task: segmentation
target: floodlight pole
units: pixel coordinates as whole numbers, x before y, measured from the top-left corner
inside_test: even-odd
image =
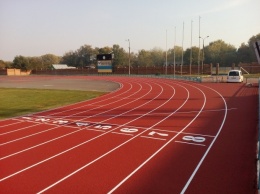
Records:
[[[203,45],[202,58],[202,75],[203,73],[204,59],[204,40],[210,36],[207,36],[203,38],[202,37],[198,37],[201,38],[203,41]]]
[[[181,67],[181,77],[182,75],[183,61],[183,50],[184,36],[184,23],[183,21],[183,25],[182,38],[182,54]]]
[[[200,73],[200,21],[201,17],[199,15],[199,46],[198,59],[198,76]]]
[[[130,39],[125,40],[129,42],[129,62],[128,60],[129,65],[128,63],[129,69],[129,76],[130,74]]]
[[[191,76],[191,72],[192,58],[192,25],[193,21],[191,19],[191,42],[190,55],[190,64],[189,68],[190,74]]]
[[[176,65],[175,56],[175,52],[176,38],[176,28],[175,26],[174,39],[174,79],[175,77],[175,69]]]
[[[166,54],[165,58],[166,56],[165,62],[166,60],[165,69],[165,73],[167,76],[167,62],[168,64],[167,57],[167,48],[168,50],[167,45],[167,28],[166,30]]]

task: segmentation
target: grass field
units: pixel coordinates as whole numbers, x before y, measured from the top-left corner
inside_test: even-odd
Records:
[[[53,108],[86,100],[94,98],[101,95],[106,94],[103,92],[96,92],[82,91],[60,90],[54,90],[32,89],[18,89],[0,88],[0,119],[8,118],[31,113],[42,111]]]

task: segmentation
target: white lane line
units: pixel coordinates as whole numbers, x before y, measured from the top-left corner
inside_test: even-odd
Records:
[[[1,160],[5,159],[10,157],[21,153],[35,148],[40,146],[51,142],[62,138],[77,132],[82,131],[82,129],[78,129],[80,130],[74,131],[72,132],[58,137],[47,141],[36,145],[25,149],[14,153],[3,157],[1,158],[0,159]]]
[[[109,154],[126,144],[136,138],[140,136],[154,126],[155,126],[162,122],[169,117],[171,116],[169,115],[160,121],[155,124],[151,127],[126,141],[114,148],[92,161],[83,166],[75,171],[74,171],[56,182],[42,190],[37,193],[42,193],[48,190],[56,185],[72,176],[78,172],[104,157]],[[170,98],[162,104],[159,106],[143,115],[132,120],[127,123],[124,124],[126,124],[130,123],[156,110],[171,100],[175,94],[175,91],[172,86],[172,88],[174,91],[174,93],[171,98]],[[151,101],[152,101],[158,97],[163,91],[162,85],[161,87],[161,91],[157,96],[150,100]],[[189,97],[189,94],[187,98],[185,101],[179,108],[179,109],[184,106],[184,105],[187,101]],[[175,113],[177,111],[176,109]],[[175,112],[171,113],[174,114],[174,113]],[[157,82],[156,84],[158,85]]]
[[[116,150],[134,139],[140,136],[144,133],[146,132],[155,126],[161,123],[168,118],[174,114],[186,104],[189,98],[189,91],[185,88],[182,86],[187,92],[187,97],[186,99],[180,107],[169,115],[163,119],[162,119],[156,123],[146,130],[145,130],[137,135],[128,140],[114,148],[108,152],[96,159],[89,163],[88,163],[70,174],[66,176],[49,186],[42,190],[38,192],[38,194],[42,193],[48,190],[56,185],[72,176],[83,169],[87,167],[93,163],[104,157],[110,153]],[[148,114],[154,111],[170,101],[173,97],[175,95],[175,91],[174,93],[171,98],[170,98],[162,104],[156,108],[152,110],[147,113]],[[195,119],[195,118],[189,123],[190,125]],[[171,86],[174,91],[176,90]],[[205,106],[205,102],[204,104],[203,108]],[[183,130],[187,128],[185,126],[185,128]],[[161,85],[160,87],[162,87]],[[130,122],[132,122],[131,120]]]
[[[46,159],[32,165],[28,167],[14,173],[1,179],[0,178],[0,182],[12,177],[25,171],[45,162],[54,158],[70,151],[85,144],[94,140],[106,134],[110,133],[115,130],[119,128],[120,127],[118,127],[114,129],[106,132],[93,138],[79,144],[61,152]],[[126,113],[141,107],[149,103],[158,97],[162,92],[157,95],[157,96],[143,104],[140,105],[134,108],[123,113],[121,114],[126,114]],[[144,113],[144,115],[134,119],[124,124],[127,124],[132,122],[146,115]],[[149,91],[142,96],[137,99],[135,100],[137,100],[149,94]],[[152,89],[151,84],[150,86],[150,92]],[[142,86],[140,85],[141,86],[140,91],[142,87]],[[110,119],[107,119],[104,121],[108,120]]]
[[[34,127],[41,124],[42,123],[36,123],[36,124],[25,127],[20,128],[16,130],[8,131],[10,132],[1,133],[0,136],[1,136],[15,132],[19,131],[33,127]]]
[[[36,133],[26,136],[13,140],[6,142],[2,144],[0,144],[0,146],[15,142],[16,141],[17,141],[27,138],[32,137],[32,136],[47,132],[51,130],[59,128],[61,126],[55,126],[57,127],[53,127],[47,130],[46,130]],[[27,148],[27,149],[22,150],[18,152],[12,154],[12,156],[16,155],[18,153],[22,153],[22,152],[30,150],[30,149]],[[134,93],[132,94],[131,95],[131,96],[135,94],[136,93],[137,93],[142,90],[142,86],[139,84],[138,84],[140,87],[140,89]],[[37,145],[43,145],[42,143],[34,146],[31,147],[35,148],[39,146]],[[147,95],[149,93],[146,93],[146,94],[141,97],[143,97]],[[77,131],[78,132],[82,130],[86,129],[86,128],[82,129]],[[124,105],[118,106],[120,107],[126,105],[125,103]],[[109,120],[110,119],[107,119],[103,121]],[[115,109],[114,107],[113,109],[109,109],[111,110]],[[97,115],[102,113],[100,113],[96,114]],[[90,130],[92,129],[87,129],[89,130]],[[91,115],[94,116],[95,116],[95,115]],[[67,125],[62,125],[65,126]],[[138,100],[137,98],[136,100]],[[118,108],[117,106],[116,108]],[[107,112],[106,110],[105,112]],[[56,139],[55,137],[54,139]],[[48,140],[47,142],[49,142]],[[151,88],[150,89],[151,91]]]
[[[192,143],[181,141],[174,141],[177,143],[189,144],[199,146],[205,146],[207,145],[201,144]]]
[[[158,138],[145,136],[140,136],[140,137],[149,139],[160,140],[166,141],[167,139],[162,138]]]
[[[105,101],[109,100],[116,97],[120,96],[126,93],[132,89],[132,85],[130,84],[129,84],[131,87],[129,89],[122,93],[120,93],[117,95],[107,98],[103,100],[98,101],[93,103],[82,106],[81,105],[80,108],[85,107]],[[87,101],[79,102],[69,105],[67,105],[53,109],[40,112],[34,113],[26,116],[28,116],[32,115],[30,116],[41,114],[39,113],[44,113],[49,111],[58,110],[68,106],[78,105],[76,104],[84,103],[90,101],[90,100],[85,100]],[[22,120],[22,122],[19,118],[22,116],[19,116],[11,119],[21,121],[16,123],[16,124],[21,123],[26,121]],[[115,91],[109,93],[105,96],[112,94],[121,89],[123,89],[124,85],[122,84],[120,84],[121,87]],[[77,107],[72,109],[67,110],[54,113],[55,114],[57,114],[69,111],[76,109],[78,109],[80,107]],[[0,127],[4,127],[9,126],[9,124],[7,125],[0,126]],[[114,101],[114,102],[108,104],[112,104],[118,101]],[[83,111],[86,112],[90,111],[93,109],[91,109],[87,111]],[[64,117],[58,117],[61,118],[66,118]],[[90,99],[92,100],[94,99]],[[108,105],[107,103],[106,105]],[[74,115],[73,113],[72,115]]]
[[[111,132],[114,134],[124,135],[129,136],[135,136],[133,134],[125,133],[115,132]]]
[[[25,136],[20,138],[18,138],[14,140],[9,141],[1,144],[0,145],[1,146],[15,142],[21,140],[34,136],[40,134],[50,131],[56,128],[57,128],[59,127],[54,127],[40,132],[34,133],[30,135]]]
[[[194,177],[202,164],[204,160],[208,154],[212,147],[219,135],[222,130],[223,127],[227,116],[227,106],[226,102],[224,98],[220,93],[213,89],[209,87],[205,86],[204,87],[211,89],[211,90],[216,92],[222,99],[224,103],[225,109],[226,109],[224,117],[220,127],[215,137],[209,146],[202,158],[195,169],[185,185],[181,192],[181,194],[184,194],[187,189],[189,186]]]
[[[170,114],[170,112],[159,112],[157,113],[152,113],[146,116],[161,116]],[[202,113],[207,112],[219,112],[223,111],[224,113],[225,109],[215,109],[213,110],[206,110],[202,111]],[[187,114],[196,113],[199,111],[190,111],[180,112],[182,111],[178,112],[177,111],[176,115],[181,114]],[[124,117],[128,117],[139,116],[143,114],[128,114],[123,116]],[[105,114],[106,115],[101,115],[101,117],[108,117],[115,116],[117,115],[113,115]],[[228,111],[235,110],[237,110],[237,108],[229,108]],[[72,118],[74,118],[73,116]]]
[[[61,126],[58,126],[51,128],[47,130],[32,134],[19,138],[13,140],[0,144],[0,146],[15,142],[26,138],[32,137],[32,136],[47,132],[51,130],[59,128]],[[96,116],[105,112],[107,112],[115,109],[119,107],[121,107],[125,105],[127,104],[125,104],[122,105],[109,110],[99,113],[95,115],[92,115],[88,117],[85,117],[85,118],[78,121],[81,121],[87,118],[90,118]],[[138,85],[140,86],[140,89],[134,93],[133,92],[130,96],[134,95],[140,91],[141,91],[142,87],[139,83]],[[57,120],[63,119],[69,116],[64,116],[66,117],[62,117],[59,119]],[[131,101],[127,103],[128,104],[132,102]],[[111,103],[112,105],[115,101]],[[109,105],[107,104],[105,105],[103,106],[105,106]],[[86,111],[83,111],[80,113],[84,112]],[[63,126],[67,126],[65,125],[67,124],[63,125]],[[41,122],[39,125],[42,124]],[[138,100],[137,98],[136,100]],[[35,126],[34,124],[33,126]]]
[[[17,122],[11,123],[3,125],[0,126],[0,131],[2,127],[3,128],[13,125],[21,123],[19,121]],[[4,121],[4,120],[3,119],[3,121]]]
[[[133,171],[127,176],[119,183],[113,188],[107,193],[110,194],[112,193],[123,184],[133,175],[146,164],[154,157],[163,149],[177,137],[189,126],[193,123],[200,114],[203,109],[204,109],[206,102],[206,97],[203,91],[198,88],[194,86],[191,86],[197,88],[199,90],[200,90],[204,97],[204,102],[200,110],[197,114],[184,128],[168,141],[160,148],[153,154],[148,158],[140,165]],[[186,101],[188,100],[187,98]]]

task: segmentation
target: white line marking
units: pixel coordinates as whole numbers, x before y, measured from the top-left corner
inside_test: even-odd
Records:
[[[93,163],[104,157],[110,153],[121,147],[134,139],[140,136],[151,128],[157,125],[165,120],[169,117],[176,112],[177,112],[178,109],[175,111],[170,115],[169,115],[152,126],[146,130],[145,130],[137,135],[128,140],[114,148],[108,152],[104,154],[96,159],[90,162],[73,172],[64,177],[51,185],[42,190],[38,192],[39,194],[44,192],[48,190],[61,182],[72,176],[83,169],[87,167]],[[143,115],[132,120],[127,123],[126,124],[130,123],[154,111],[162,106],[172,99],[175,94],[175,91],[174,93],[171,98],[170,98],[165,102],[159,106]],[[151,100],[150,101],[154,100],[155,99],[162,93],[163,89],[161,86],[160,86],[162,90],[158,95]],[[179,109],[184,106],[184,105],[187,101],[189,97],[189,94],[187,98],[185,101],[179,108]]]
[[[27,151],[33,148],[35,148],[39,146],[52,141],[52,140],[49,141],[47,141],[43,143],[37,145],[30,148],[25,149],[15,153],[7,156],[6,157],[2,157],[4,158],[12,156],[17,154],[20,153]],[[91,130],[91,129],[88,129],[84,128],[80,130],[75,131],[77,132],[83,130]],[[141,97],[143,97],[147,95],[149,93],[146,93],[146,94]],[[141,89],[142,88],[140,84],[140,90],[137,91],[137,92],[141,90]],[[56,140],[60,138],[54,138],[53,140]],[[64,136],[60,136],[63,137],[68,136],[66,135],[62,135]],[[52,129],[59,128],[57,127],[53,128],[50,129]],[[142,106],[143,105],[136,107],[137,108]],[[150,86],[150,90],[151,92],[151,88]],[[119,126],[124,126],[122,125],[121,125]],[[68,127],[66,126],[65,126],[63,127]],[[106,132],[104,131],[103,131],[101,132]],[[73,134],[71,133],[70,133],[68,134]],[[131,110],[127,111],[128,112]],[[95,129],[92,129],[92,131],[93,130]],[[122,114],[124,114],[123,112]],[[107,118],[106,120],[108,120]]]
[[[111,132],[114,134],[126,135],[131,136],[135,136],[133,134],[125,133],[115,132]]]
[[[0,134],[0,136],[1,136],[15,132],[19,131],[33,127],[34,127],[41,124],[37,123],[36,124],[25,127],[20,128],[16,130],[14,130]]]
[[[220,93],[213,89],[206,86],[203,86],[210,89],[216,92],[222,99],[224,103],[226,111],[225,110],[225,114],[221,125],[218,132],[217,133],[215,137],[209,146],[202,158],[193,172],[191,176],[184,187],[181,193],[182,194],[184,194],[194,177],[202,164],[207,155],[215,142],[219,135],[222,129],[226,119],[227,115],[227,106],[226,102],[224,98]]]
[[[76,131],[74,131],[72,132],[58,137],[42,143],[36,145],[25,149],[14,153],[3,157],[1,158],[0,159],[1,160],[5,159],[18,154],[24,152],[35,148],[40,146],[51,142],[62,138],[72,134],[75,133],[76,133],[83,130],[84,129],[80,129]]]
[[[160,140],[166,141],[168,139],[158,138],[145,136],[140,136],[143,138],[151,139]]]
[[[17,122],[11,123],[0,126],[0,130],[2,128],[4,128],[8,126],[14,125],[20,123],[19,121]]]
[[[190,144],[198,146],[205,146],[207,145],[201,144],[192,143],[181,141],[174,141],[177,143]]]
[[[192,87],[194,87],[201,91],[204,97],[204,102],[200,110],[197,114],[183,129],[178,133],[162,146],[153,154],[140,165],[133,171],[127,176],[119,183],[112,189],[107,193],[110,194],[112,193],[118,188],[127,180],[140,169],[147,163],[163,149],[170,143],[179,135],[190,125],[191,125],[200,114],[203,109],[204,109],[206,102],[206,97],[202,90],[194,86]],[[186,101],[188,100],[187,98]]]
[[[14,142],[36,135],[52,130],[60,127],[60,125],[56,126],[58,125],[54,125],[57,127],[51,128],[50,129],[40,132],[36,133],[26,136],[16,139],[0,144],[0,146]],[[130,95],[131,96],[139,92],[142,88],[142,87],[139,83],[140,88],[139,90],[135,92]],[[125,104],[120,106],[119,106],[109,110],[103,112],[107,112],[122,106],[127,105]],[[90,118],[96,116],[100,114],[101,114],[103,113],[98,113],[98,114],[87,117]],[[66,116],[64,117],[59,117],[58,120],[62,119],[66,117],[68,117],[70,116]],[[127,103],[127,104],[131,103],[131,101]],[[65,126],[66,126],[66,124],[62,125]],[[144,96],[148,94],[146,92],[146,94]],[[109,105],[107,104],[103,106]],[[80,113],[84,112],[86,111],[83,111]],[[107,119],[104,121],[108,120],[110,119]],[[137,98],[135,101],[138,100]],[[82,108],[81,106],[80,108]],[[79,114],[78,112],[77,114]],[[81,121],[80,119],[79,121]],[[42,124],[41,122],[40,124]]]
[[[56,157],[72,150],[83,145],[100,137],[113,131],[117,129],[118,127],[114,129],[113,129],[95,137],[79,144],[66,150],[50,157],[37,163],[30,166],[14,173],[8,176],[1,179],[0,178],[0,182],[5,180],[18,174],[36,166],[47,161],[52,159]],[[136,107],[121,114],[124,114],[131,111],[143,106],[148,103],[152,101],[158,97],[162,92],[157,95],[157,96],[143,104]],[[132,122],[144,116],[145,116],[145,114],[141,116],[134,119],[124,124],[132,123],[130,122]],[[150,111],[150,112],[155,110],[159,108],[161,106],[159,106],[155,109]],[[142,96],[142,97],[146,96],[149,92]],[[150,88],[150,92],[152,89],[153,88]],[[108,120],[110,119],[107,119],[104,121]],[[141,90],[142,86],[140,89]],[[137,98],[136,100],[138,100]]]

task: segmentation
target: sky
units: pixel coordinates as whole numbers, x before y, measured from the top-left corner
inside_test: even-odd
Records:
[[[260,0],[144,0],[52,0],[0,0],[0,60],[9,61],[13,61],[14,57],[19,55],[32,57],[47,54],[53,54],[58,56],[62,56],[67,52],[76,50],[85,44],[101,48],[107,46],[111,47],[116,44],[128,51],[129,43],[131,51],[137,53],[140,49],[150,50],[155,48],[159,48],[164,50],[173,48],[175,46],[183,46],[184,50],[193,46],[201,47],[203,41],[199,37],[205,38],[204,41],[205,46],[214,41],[221,40],[238,48],[243,43],[247,43],[251,37],[260,33]]]

